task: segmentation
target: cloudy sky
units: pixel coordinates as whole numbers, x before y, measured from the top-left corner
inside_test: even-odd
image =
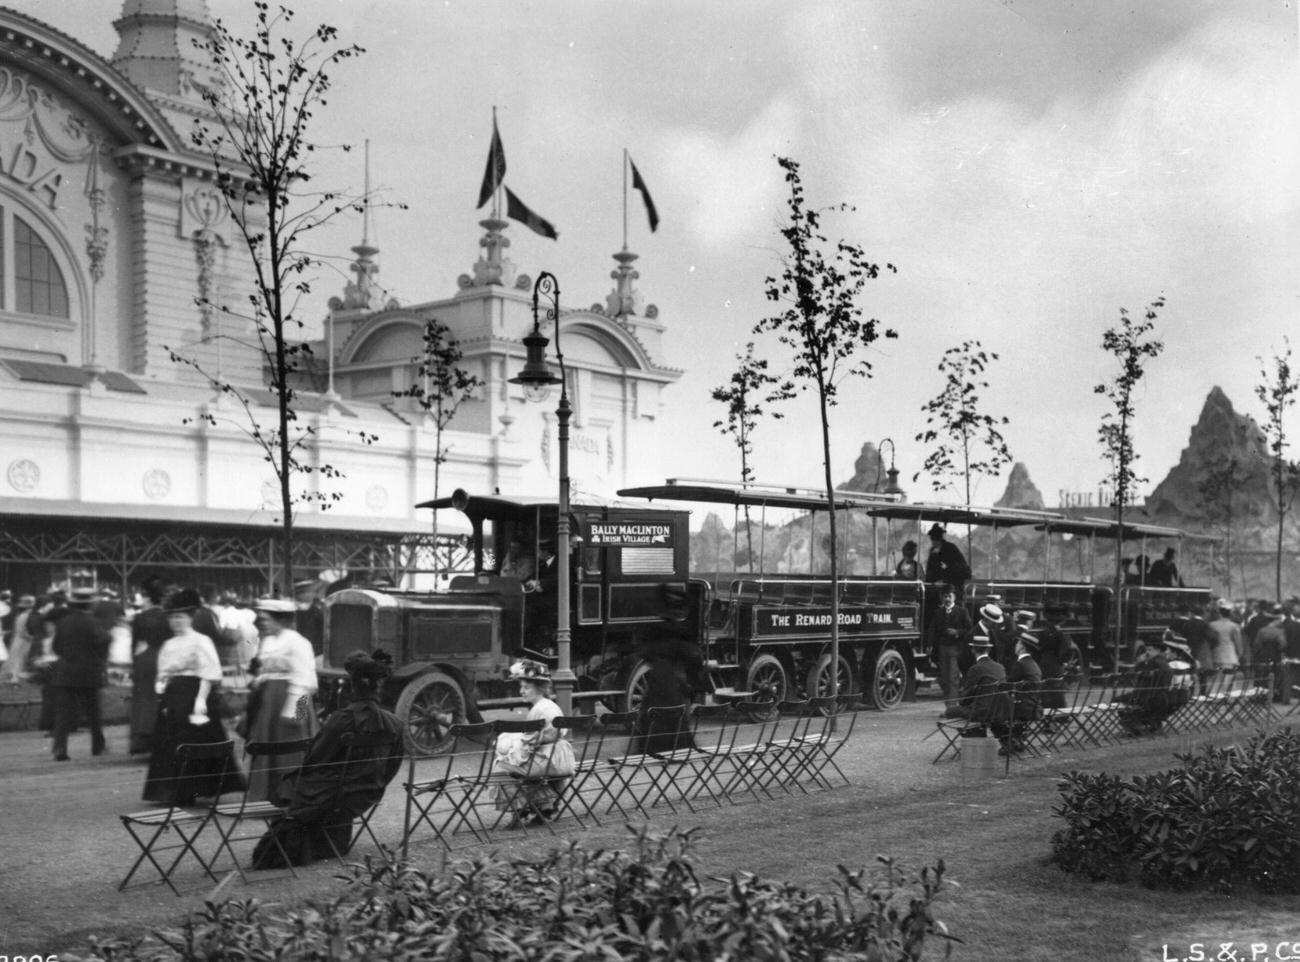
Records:
[[[507,185],[560,230],[557,243],[512,225],[512,256],[522,271],[557,273],[569,306],[603,301],[622,238],[621,151],[630,148],[663,220],[653,235],[632,198],[629,246],[640,255],[641,289],[668,326],[666,363],[686,370],[666,402],[673,439],[666,462],[647,476],[734,477],[737,457],[710,425],[722,413],[708,392],[727,379],[755,321],[765,315],[764,278],[777,271],[785,189],[774,156],[799,159],[811,204],[851,203],[857,210],[824,225],[899,269],[874,283],[862,306],[900,334],[871,354],[875,377],[846,386],[832,424],[834,476],[847,479],[862,442],[892,438],[912,497],[932,496],[927,480],[909,481],[924,459],[922,406],[941,386],[936,366],[944,350],[972,337],[1002,357],[989,371],[988,412],[1009,417],[1006,438],[1052,505],[1059,490],[1092,490],[1105,474],[1095,434],[1104,403],[1091,388],[1115,372],[1100,346],[1103,329],[1161,295],[1168,301],[1156,324],[1167,345],[1137,397],[1139,467],[1154,483],[1175,463],[1209,389],[1219,384],[1237,407],[1257,414],[1258,357],[1279,349],[1300,308],[1300,124],[1296,13],[1293,0],[824,0],[624,0],[294,0],[300,28],[328,21],[368,53],[338,70],[339,89],[319,119],[321,143],[372,141],[372,180],[411,208],[376,218],[383,283],[406,303],[448,296],[477,257],[477,196],[495,104],[508,162]],[[784,421],[763,425],[755,439],[760,480],[815,485],[822,471],[814,397],[787,404]],[[10,0],[111,57],[117,0]],[[327,183],[361,187],[357,153],[324,160]],[[233,22],[250,17],[251,0],[207,0],[212,13]],[[759,350],[778,369],[789,366],[780,344],[760,338]],[[360,229],[349,223],[331,241],[344,255]],[[984,481],[975,500],[996,500],[1003,482]],[[343,281],[322,280],[318,312]]]

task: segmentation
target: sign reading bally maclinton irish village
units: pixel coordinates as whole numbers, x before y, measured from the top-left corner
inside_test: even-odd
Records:
[[[673,547],[672,528],[670,524],[649,522],[593,522],[590,527],[589,544],[616,547],[656,546]]]
[[[832,624],[832,612],[829,605],[801,607],[795,610],[788,606],[779,607],[755,606],[753,610],[753,638],[780,636],[828,634]],[[913,630],[915,626],[915,608],[905,605],[874,605],[870,606],[844,605],[839,609],[839,622],[841,630],[851,633],[874,634]]]

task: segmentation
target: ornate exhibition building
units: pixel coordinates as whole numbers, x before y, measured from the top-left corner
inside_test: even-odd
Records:
[[[204,0],[125,0],[116,26],[120,42],[109,60],[37,20],[0,8],[0,587],[36,592],[58,583],[132,589],[151,572],[264,592],[278,582],[279,491],[275,474],[249,433],[250,417],[199,370],[238,387],[254,403],[253,418],[274,424],[275,410],[254,328],[209,305],[243,300],[253,288],[247,251],[213,183],[212,162],[189,146],[191,125],[208,114],[196,87],[212,74],[193,46],[208,21]],[[546,494],[556,490],[556,426],[553,406],[524,405],[521,389],[506,380],[521,369],[532,320],[532,278],[507,259],[506,221],[488,218],[479,237],[466,219],[466,261],[479,260],[434,301],[400,306],[378,288],[374,248],[364,238],[354,251],[353,280],[330,304],[325,337],[312,349],[333,380],[298,398],[299,422],[315,429],[303,460],[341,469],[342,479],[305,478],[341,496],[327,512],[308,501],[295,513],[297,577],[332,571],[403,580],[434,567],[430,516],[412,506],[432,497],[437,431],[415,400],[396,396],[414,382],[428,319],[447,325],[465,356],[461,365],[486,385],[456,415],[443,442],[440,490]],[[657,463],[661,392],[681,374],[662,365],[663,324],[635,287],[634,253],[618,253],[604,307],[564,312],[560,320],[574,412],[569,462],[577,490],[599,494],[644,477],[643,465]],[[609,269],[592,264],[593,280]]]

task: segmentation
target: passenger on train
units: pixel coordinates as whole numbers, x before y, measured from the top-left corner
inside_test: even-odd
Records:
[[[931,546],[925,569],[925,580],[930,583],[945,583],[953,586],[960,598],[965,584],[971,577],[971,570],[963,554],[955,544],[945,539],[945,529],[936,523],[928,530]]]

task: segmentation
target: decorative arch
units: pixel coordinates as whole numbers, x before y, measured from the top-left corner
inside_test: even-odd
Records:
[[[410,313],[403,312],[398,314],[385,314],[369,319],[355,331],[344,346],[338,359],[339,365],[362,364],[377,362],[410,363],[411,358],[419,355],[423,348],[424,321],[418,316]],[[393,353],[387,350],[388,345],[402,345],[401,352]]]
[[[74,39],[29,16],[6,9],[0,9],[0,30],[5,34],[4,59],[23,68],[78,105],[89,108],[95,119],[112,133],[120,144],[142,143],[170,151],[187,151],[187,144],[143,93],[123,78],[108,62]]]
[[[575,335],[583,335],[610,355],[610,363],[621,367],[639,370],[650,370],[655,367],[646,349],[631,332],[600,314],[589,312],[564,313],[561,318],[561,336],[566,338],[564,345],[567,357],[569,353],[567,339]]]

